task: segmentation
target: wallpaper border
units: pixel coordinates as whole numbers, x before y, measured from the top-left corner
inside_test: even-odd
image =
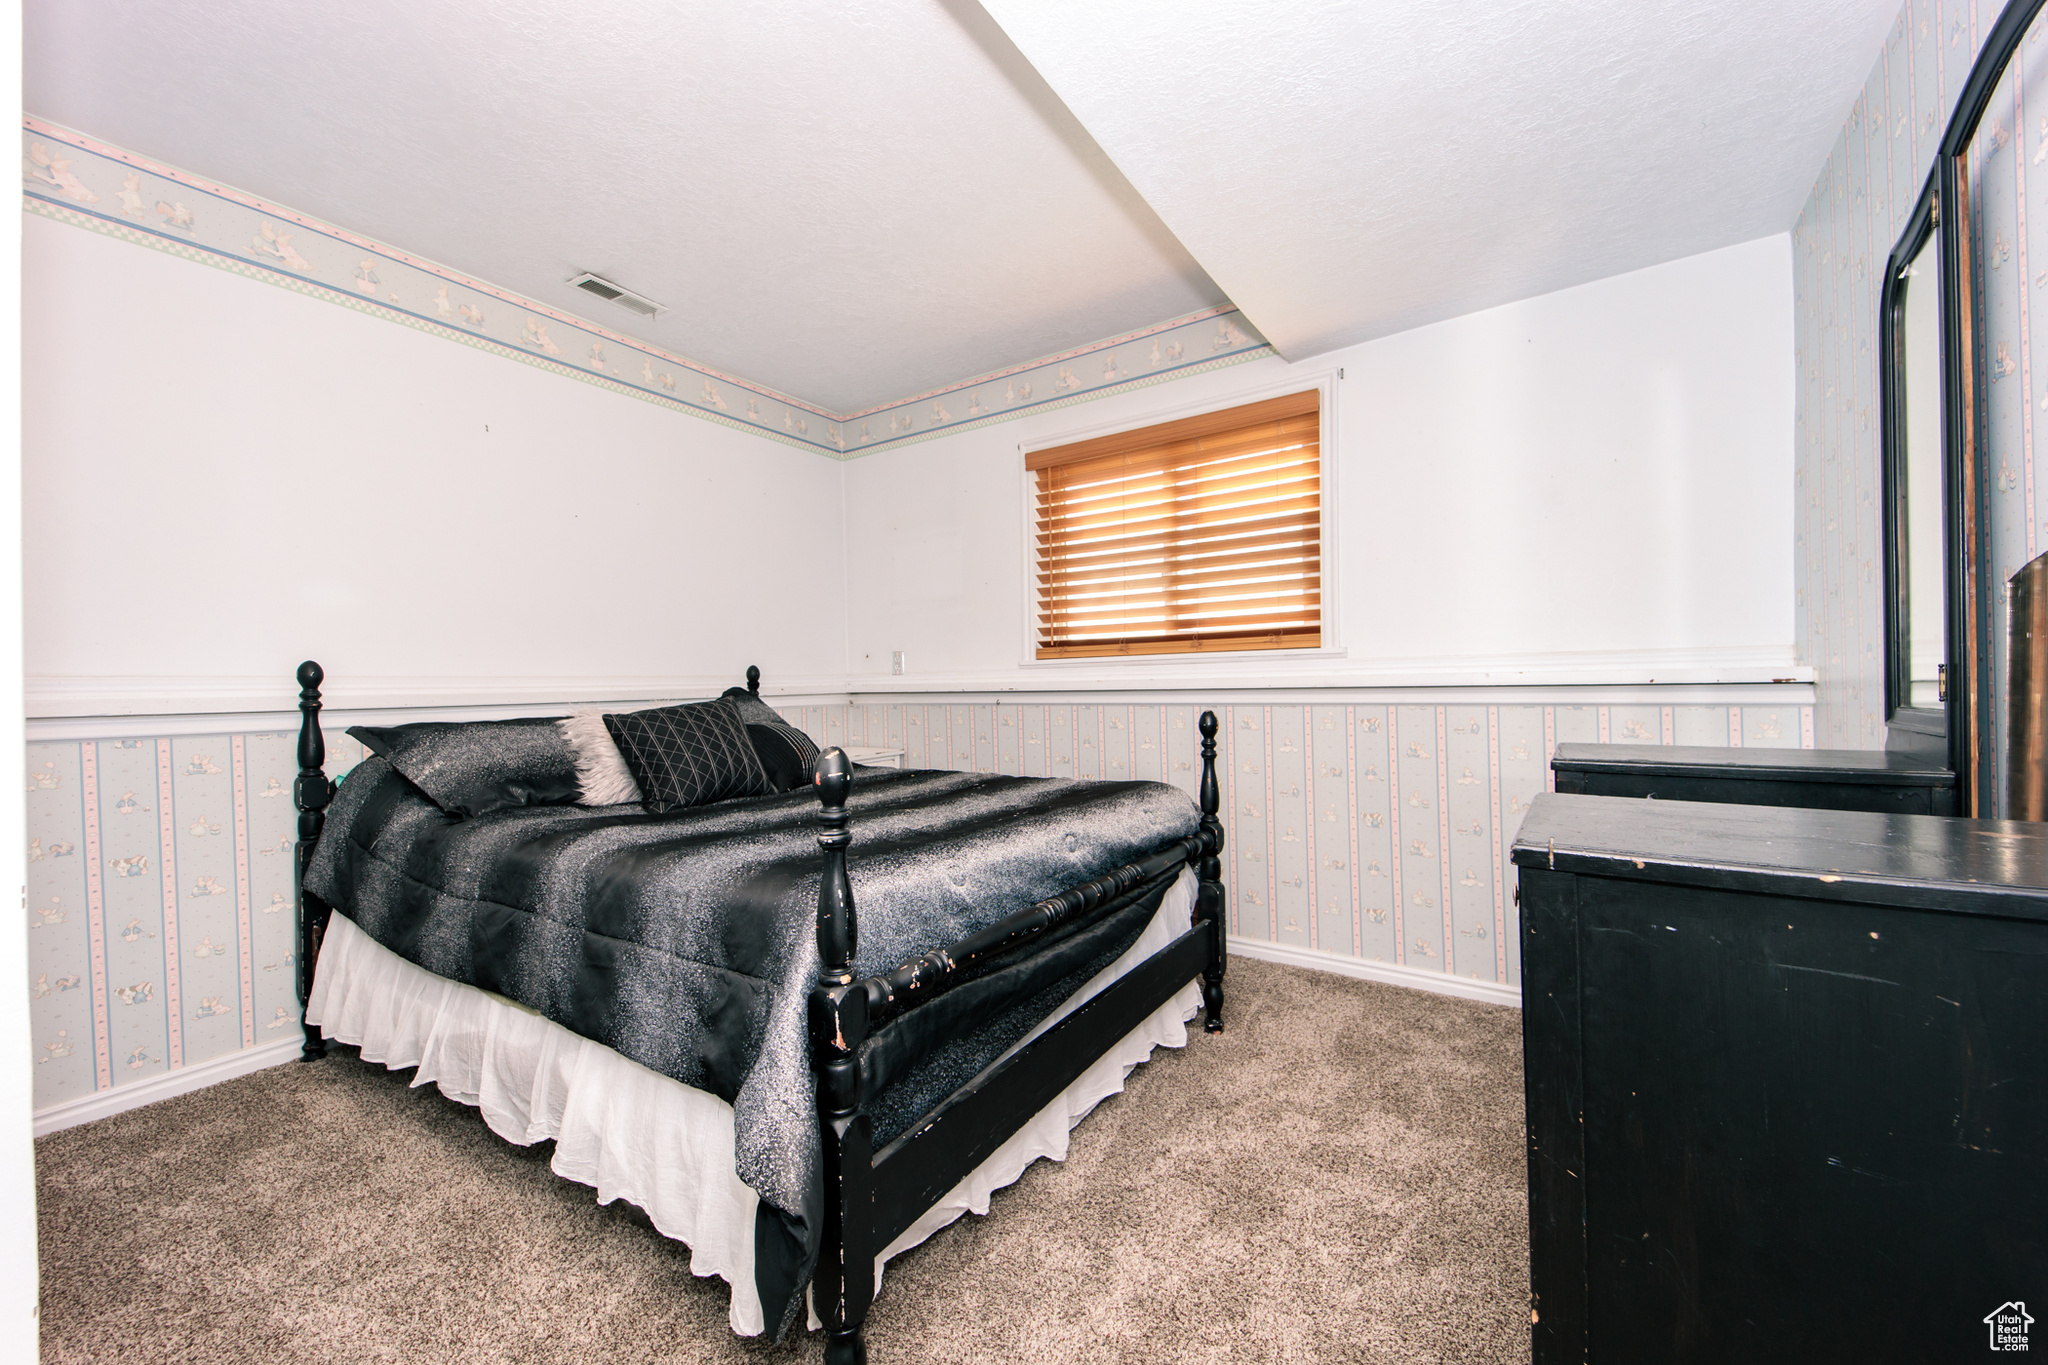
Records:
[[[47,218],[281,287],[669,409],[843,461],[1276,354],[1233,305],[1224,304],[844,415],[707,366],[364,236],[31,115],[24,115],[24,208]],[[293,241],[304,233],[311,245],[345,247],[339,263],[315,264]],[[1149,353],[1127,365],[1119,353],[1150,341]],[[206,223],[179,195],[202,195]],[[426,296],[438,318],[402,302]],[[225,229],[212,221],[218,209],[232,215]],[[451,285],[475,297],[455,297]]]

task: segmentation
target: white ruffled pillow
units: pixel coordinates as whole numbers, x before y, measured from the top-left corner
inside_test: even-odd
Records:
[[[645,797],[603,723],[603,711],[596,709],[577,710],[557,723],[574,752],[576,771],[583,805],[615,805],[641,802]]]

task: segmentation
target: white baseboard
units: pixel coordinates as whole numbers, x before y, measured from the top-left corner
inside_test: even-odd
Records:
[[[1228,937],[1228,953],[1237,956],[1322,971],[1489,1003],[1520,1008],[1521,994],[1518,987],[1379,961],[1368,961],[1345,955],[1234,936]],[[1229,1008],[1226,982],[1226,1017]]]
[[[202,1088],[296,1059],[302,1052],[302,1035],[295,1030],[289,1037],[231,1053],[131,1084],[98,1092],[36,1111],[32,1123],[35,1138]]]

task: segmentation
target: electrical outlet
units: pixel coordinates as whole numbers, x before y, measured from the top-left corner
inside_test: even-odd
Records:
[[[892,675],[903,676],[905,669],[904,651],[892,651],[891,657]]]

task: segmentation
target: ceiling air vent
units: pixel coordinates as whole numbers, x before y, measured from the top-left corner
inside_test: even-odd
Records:
[[[652,317],[664,310],[664,306],[589,272],[571,278],[570,284],[642,316]]]

